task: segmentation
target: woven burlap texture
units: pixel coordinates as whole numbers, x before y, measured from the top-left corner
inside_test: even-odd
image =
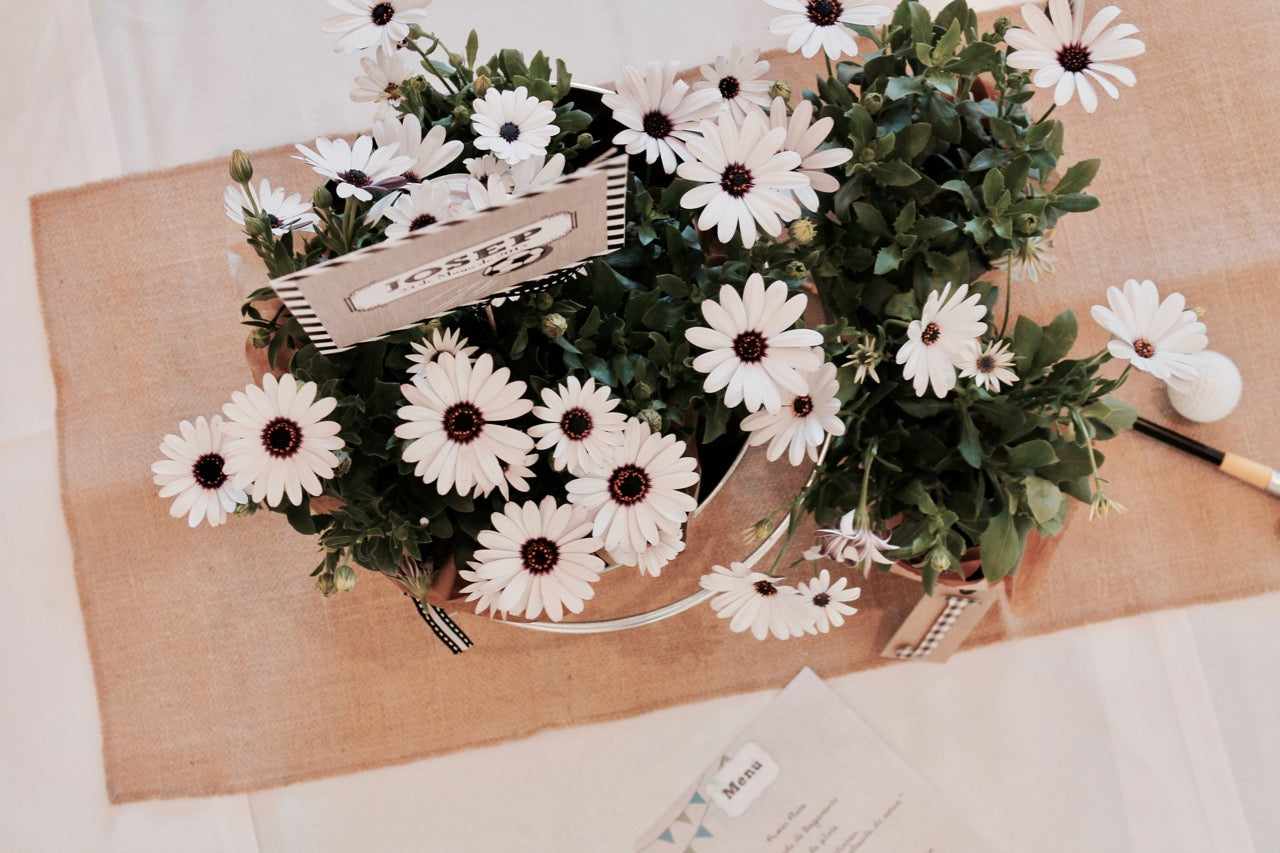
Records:
[[[113,801],[229,793],[360,770],[527,735],[544,728],[611,719],[723,694],[782,686],[804,665],[826,677],[884,663],[877,654],[920,593],[905,580],[880,575],[865,581],[858,616],[829,636],[763,643],[729,632],[707,607],[646,628],[601,636],[559,637],[518,629],[461,611],[453,615],[477,646],[456,659],[430,635],[410,604],[392,585],[367,574],[353,593],[324,600],[307,577],[318,552],[274,514],[191,531],[157,498],[148,471],[161,437],[183,419],[212,414],[248,380],[237,308],[258,275],[217,202],[227,181],[225,163],[216,161],[37,197],[31,206],[39,279],[57,388],[62,490],[100,704],[109,795]],[[1218,425],[1192,426],[1173,415],[1156,383],[1138,374],[1120,395],[1149,416],[1252,458],[1279,464],[1275,356],[1269,346],[1280,323],[1273,277],[1280,264],[1280,201],[1267,180],[1274,170],[1268,144],[1280,131],[1280,97],[1273,86],[1241,84],[1238,62],[1203,58],[1203,46],[1229,44],[1257,81],[1280,77],[1273,37],[1280,15],[1268,0],[1249,1],[1232,19],[1254,21],[1247,29],[1143,1],[1125,12],[1140,25],[1151,52],[1131,62],[1141,82],[1090,116],[1067,106],[1069,160],[1098,156],[1105,162],[1094,189],[1104,204],[1097,212],[1068,217],[1057,236],[1058,273],[1046,283],[1018,288],[1016,306],[1043,322],[1068,306],[1082,319],[1077,354],[1097,350],[1107,338],[1088,318],[1088,307],[1127,277],[1149,278],[1207,308],[1211,344],[1239,364],[1246,390],[1238,412]],[[1105,447],[1111,489],[1132,511],[1092,525],[1078,509],[1048,566],[1027,567],[1010,610],[989,617],[970,638],[971,646],[1146,611],[1254,594],[1280,586],[1276,501],[1150,439],[1128,434]],[[693,529],[690,552],[659,580],[609,576],[587,614],[598,619],[672,601],[696,588],[696,575],[743,552],[739,531],[785,499],[797,476],[754,458]],[[283,149],[255,155],[257,173],[297,190],[312,186],[316,178]],[[775,58],[777,77],[811,80],[790,57]]]

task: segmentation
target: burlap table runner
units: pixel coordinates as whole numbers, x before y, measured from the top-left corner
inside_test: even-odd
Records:
[[[247,285],[236,233],[220,212],[225,166],[217,161],[41,196],[32,203],[33,230],[58,399],[62,489],[102,715],[108,788],[112,801],[230,793],[389,764],[526,735],[546,727],[605,720],[728,693],[780,686],[805,664],[825,677],[885,663],[876,655],[920,594],[908,581],[880,575],[865,582],[860,614],[831,636],[765,643],[729,633],[705,605],[674,620],[623,633],[581,637],[547,636],[455,612],[477,647],[455,658],[429,634],[409,603],[392,585],[365,574],[355,592],[325,601],[307,578],[316,550],[275,515],[193,531],[168,516],[148,477],[159,439],[182,419],[217,412],[231,390],[248,381],[236,311]],[[1101,156],[1100,211],[1069,218],[1058,236],[1059,273],[1045,284],[1020,288],[1017,307],[1043,321],[1068,306],[1082,318],[1081,353],[1101,347],[1106,337],[1087,317],[1107,285],[1145,276],[1207,308],[1211,345],[1237,361],[1247,389],[1237,413],[1219,425],[1191,426],[1173,416],[1155,382],[1138,375],[1122,395],[1145,413],[1226,449],[1279,465],[1274,333],[1280,322],[1273,281],[1280,258],[1280,201],[1264,180],[1273,170],[1268,144],[1280,130],[1280,94],[1270,85],[1242,85],[1238,62],[1202,58],[1203,45],[1228,45],[1257,81],[1280,77],[1272,39],[1280,14],[1267,0],[1237,5],[1231,21],[1170,14],[1150,0],[1129,7],[1151,52],[1131,63],[1141,82],[1089,118],[1070,105],[1069,157]],[[1092,525],[1078,509],[1050,564],[1023,572],[1012,610],[987,618],[968,642],[978,645],[1146,611],[1249,595],[1280,587],[1277,501],[1143,437],[1130,434],[1109,444],[1106,476],[1131,513]],[[699,572],[742,551],[738,533],[788,491],[775,466],[749,463],[693,530],[689,555],[657,581],[610,575],[587,613],[599,619],[673,600],[694,589]],[[255,156],[258,173],[298,190],[313,185],[311,173],[279,150]],[[774,65],[777,75],[802,80],[788,57]]]

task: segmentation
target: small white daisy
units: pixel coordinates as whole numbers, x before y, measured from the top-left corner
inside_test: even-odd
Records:
[[[771,633],[775,638],[783,640],[804,635],[817,618],[812,608],[794,587],[778,584],[778,578],[752,570],[743,563],[732,563],[728,568],[718,565],[713,566],[712,573],[700,577],[700,587],[717,593],[710,599],[710,605],[721,619],[730,619],[729,629],[735,632],[750,630],[755,639],[764,640]]]
[[[923,396],[930,386],[937,397],[942,398],[956,385],[956,368],[961,365],[964,353],[969,343],[985,331],[987,308],[979,304],[981,296],[978,292],[968,296],[968,285],[962,285],[953,292],[949,282],[941,292],[930,292],[920,318],[911,322],[908,328],[908,341],[901,346],[896,356],[897,363],[904,365],[904,378],[912,380],[916,396]]]
[[[764,112],[753,109],[740,127],[728,113],[720,115],[718,123],[703,122],[701,137],[690,139],[686,145],[697,160],[680,164],[677,171],[678,176],[701,183],[681,196],[681,206],[687,209],[703,209],[697,220],[697,229],[708,232],[714,225],[719,240],[726,243],[738,232],[745,247],[753,246],[759,229],[775,237],[783,231],[782,222],[797,218],[801,211],[791,194],[809,184],[808,178],[795,170],[801,163],[801,155],[781,149],[787,134],[783,128],[770,129]]]
[[[624,66],[617,93],[604,93],[601,101],[612,110],[614,119],[625,128],[612,139],[614,144],[624,146],[627,153],[633,155],[644,154],[646,162],[651,164],[660,160],[664,171],[669,174],[675,170],[677,161],[692,158],[684,143],[698,134],[700,122],[715,115],[719,111],[720,98],[717,90],[692,91],[687,83],[675,79],[680,65],[676,62],[662,63],[654,61],[648,64],[643,75],[633,66]]]
[[[848,578],[840,577],[833,584],[828,570],[822,569],[815,579],[798,584],[798,591],[801,596],[814,610],[816,617],[811,633],[828,633],[832,627],[839,627],[843,625],[845,616],[852,616],[858,609],[847,604],[860,598],[861,589],[856,587],[846,588]]]
[[[494,369],[492,356],[484,353],[474,362],[443,352],[400,389],[409,403],[396,411],[403,423],[394,430],[397,437],[411,440],[401,455],[406,462],[415,463],[415,475],[430,483],[434,482],[440,495],[455,491],[461,494],[486,495],[507,479],[500,463],[519,465],[533,448],[533,441],[526,433],[500,424],[529,412],[533,404],[522,396],[527,386],[522,381],[511,382],[509,368]]]
[[[337,193],[340,198],[354,197],[362,201],[369,201],[372,197],[371,189],[384,190],[397,189],[405,184],[404,174],[414,163],[413,157],[397,156],[395,145],[374,150],[372,137],[360,135],[353,146],[344,139],[329,140],[322,137],[315,139],[316,151],[299,144],[295,146],[302,156],[294,155],[296,159],[302,160],[323,176],[337,182]]]
[[[820,556],[862,569],[866,576],[874,564],[890,565],[893,561],[885,557],[885,553],[894,547],[888,538],[880,536],[866,526],[856,522],[857,511],[851,511],[843,515],[834,529],[819,529],[818,534],[818,544],[815,555],[806,554],[806,559],[815,559]]]
[[[1113,99],[1118,99],[1119,91],[1105,74],[1130,87],[1136,84],[1134,72],[1114,62],[1135,57],[1146,51],[1142,41],[1130,37],[1139,30],[1131,24],[1120,24],[1108,29],[1108,25],[1122,12],[1117,6],[1108,5],[1096,14],[1086,28],[1083,23],[1085,0],[1077,0],[1073,9],[1068,0],[1049,0],[1051,19],[1039,7],[1028,4],[1020,9],[1028,29],[1012,28],[1005,33],[1005,39],[1015,50],[1009,53],[1006,61],[1010,67],[1036,71],[1031,80],[1036,87],[1054,88],[1054,104],[1065,106],[1077,92],[1085,112],[1094,112],[1097,107],[1097,94],[1091,82],[1095,82]]]
[[[221,425],[229,440],[225,445],[225,470],[236,487],[246,489],[254,503],[265,499],[270,506],[277,506],[285,495],[293,506],[302,504],[304,491],[313,497],[322,493],[321,479],[332,478],[339,461],[334,452],[345,447],[338,422],[325,419],[338,404],[334,397],[315,398],[319,387],[313,382],[299,383],[288,373],[278,379],[266,373],[261,386],[251,385],[232,394],[232,401],[223,405],[223,413],[229,420]]]
[[[1043,235],[1020,239],[1013,250],[991,260],[991,268],[1008,273],[1012,281],[1024,281],[1037,282],[1042,275],[1052,275],[1055,270],[1055,261],[1052,251],[1054,247],[1052,232],[1047,231]]]
[[[485,154],[478,157],[468,158],[463,161],[469,176],[484,183],[490,175],[501,175],[510,188],[510,178],[511,166],[493,154]]]
[[[159,447],[166,458],[152,463],[155,484],[161,486],[160,498],[176,497],[168,512],[175,518],[186,515],[190,527],[195,528],[204,520],[213,528],[226,522],[227,513],[248,500],[244,490],[234,487],[225,469],[224,442],[220,416],[215,415],[209,421],[199,416],[194,425],[184,419],[179,425],[180,435],[167,434]]]
[[[553,497],[547,496],[540,502],[510,503],[491,516],[492,530],[482,531],[477,538],[480,547],[469,562],[470,569],[462,569],[458,574],[471,585],[462,589],[469,601],[480,599],[479,613],[490,607],[503,614],[515,613],[529,619],[537,618],[544,610],[552,621],[561,622],[565,612],[582,613],[584,602],[595,596],[592,584],[598,581],[605,563],[596,554],[602,543],[591,536],[591,521],[580,509],[568,505],[558,506]]]
[[[447,221],[451,218],[451,196],[449,186],[442,181],[414,184],[393,203],[382,209],[383,216],[390,222],[385,231],[387,238],[398,238],[426,227]]]
[[[404,173],[406,180],[411,183],[423,181],[454,161],[462,151],[465,145],[459,140],[446,141],[446,128],[434,124],[425,134],[417,115],[409,114],[399,119],[387,119],[374,125],[372,135],[379,149],[395,145],[397,155],[413,158],[413,162]]]
[[[350,93],[350,99],[356,102],[399,103],[402,97],[400,87],[406,79],[423,74],[423,69],[409,51],[394,49],[389,51],[379,48],[373,58],[361,57],[360,62],[362,73],[355,78],[356,87]]]
[[[408,37],[410,25],[424,26],[428,17],[425,10],[432,0],[393,0],[389,2],[374,0],[327,0],[340,14],[326,19],[323,28],[324,32],[339,35],[334,51],[352,53],[375,47],[392,52],[396,45]]]
[[[845,434],[845,424],[838,416],[840,402],[836,397],[839,390],[836,365],[824,361],[818,370],[800,373],[807,387],[805,393],[784,398],[782,408],[776,412],[761,410],[748,415],[742,422],[741,427],[748,432],[748,445],[753,446],[768,444],[766,456],[769,461],[776,461],[786,451],[790,465],[800,465],[806,455],[814,462],[818,462],[818,449],[828,436],[839,436]],[[820,359],[822,355],[820,348],[814,354]]]
[[[411,377],[423,375],[425,366],[436,361],[440,355],[446,353],[469,360],[479,348],[474,346],[468,346],[468,341],[455,329],[436,328],[431,333],[429,338],[424,337],[422,342],[411,342],[411,348],[415,351],[407,356],[410,363],[409,372]]]
[[[546,156],[547,146],[560,130],[554,123],[555,115],[552,103],[529,95],[526,87],[520,86],[513,90],[488,89],[483,99],[475,99],[472,104],[472,125],[477,137],[474,143],[476,148],[491,151],[500,159],[512,165],[534,156]]]
[[[731,285],[722,285],[718,300],[703,300],[701,310],[710,327],[693,327],[685,331],[687,340],[696,346],[711,351],[697,356],[693,362],[694,370],[708,374],[703,387],[710,394],[725,388],[725,405],[732,407],[744,402],[749,412],[763,408],[772,413],[781,410],[783,392],[799,395],[809,391],[801,372],[818,370],[823,361],[813,348],[822,345],[822,335],[815,330],[790,328],[804,313],[808,297],[798,293],[789,298],[786,282],[774,281],[766,290],[762,276],[754,272],[747,280],[742,295]]]
[[[1193,311],[1186,310],[1184,297],[1177,292],[1161,301],[1156,285],[1150,280],[1138,281],[1131,279],[1125,282],[1123,291],[1113,286],[1108,288],[1107,297],[1110,309],[1096,304],[1092,309],[1093,318],[1115,337],[1107,344],[1112,357],[1126,360],[1139,369],[1150,373],[1176,390],[1185,391],[1200,372],[1193,355],[1208,347],[1206,328]]]
[[[785,101],[779,97],[774,99],[769,114],[772,127],[782,127],[788,131],[781,150],[794,152],[802,158],[796,171],[808,178],[808,184],[792,190],[801,205],[811,211],[817,211],[820,203],[816,192],[833,193],[840,189],[840,181],[825,170],[844,164],[853,158],[853,153],[850,149],[838,147],[820,149],[834,126],[834,119],[826,116],[813,123],[813,103],[802,99],[788,119]]]
[[[769,25],[770,33],[787,36],[786,49],[793,53],[799,50],[806,59],[815,56],[819,49],[823,49],[831,60],[838,60],[842,55],[857,56],[858,50],[853,31],[844,25],[875,26],[893,13],[890,8],[865,0],[765,0],[766,4],[790,13],[773,18]]]
[[[863,384],[868,377],[876,382],[880,381],[875,367],[882,361],[882,355],[878,350],[876,337],[869,334],[863,334],[851,353],[846,358],[846,365],[856,367],[854,381],[859,385]]]
[[[983,388],[993,393],[999,393],[1002,383],[1008,386],[1019,379],[1011,369],[1016,357],[1005,341],[995,341],[982,348],[978,339],[973,339],[967,344],[962,356],[960,377],[965,378],[972,377],[979,388]]]
[[[609,559],[621,565],[638,568],[641,574],[656,577],[660,576],[661,570],[681,553],[686,548],[680,529],[669,530],[660,528],[658,543],[647,544],[637,552],[621,546],[607,551]]]
[[[531,453],[512,463],[500,458],[499,463],[505,477],[497,483],[497,489],[504,500],[509,500],[511,490],[519,492],[529,492],[529,481],[535,476],[532,467],[538,459],[537,453]]]
[[[576,376],[568,376],[564,384],[555,389],[544,388],[541,395],[545,406],[534,406],[532,414],[544,422],[530,427],[527,433],[537,441],[537,450],[553,448],[552,463],[555,470],[567,470],[576,477],[607,463],[613,450],[621,444],[627,416],[615,410],[620,402],[610,395],[610,388],[606,386],[596,387],[594,378],[588,378],[584,385]]]
[[[242,185],[234,184],[228,186],[224,194],[224,210],[229,219],[244,226],[246,210],[252,216],[255,210],[266,215],[275,236],[281,236],[290,231],[312,231],[319,218],[313,211],[311,204],[302,200],[301,194],[296,193],[286,197],[286,190],[281,187],[272,188],[268,180],[262,179],[256,192],[246,192]]]
[[[672,436],[652,432],[646,423],[633,418],[627,421],[622,443],[614,452],[606,465],[569,482],[566,487],[569,500],[593,514],[593,535],[603,540],[605,549],[625,548],[635,553],[660,542],[660,530],[677,530],[696,507],[696,500],[683,490],[698,482],[695,459],[685,455],[686,444]]]
[[[693,84],[694,91],[713,89],[720,94],[720,110],[731,112],[735,120],[741,122],[752,105],[764,108],[770,106],[769,91],[772,84],[770,80],[760,78],[769,71],[770,65],[767,61],[759,60],[760,50],[751,50],[744,53],[740,44],[735,42],[728,57],[718,56],[713,65],[704,65],[700,69],[704,79]]]

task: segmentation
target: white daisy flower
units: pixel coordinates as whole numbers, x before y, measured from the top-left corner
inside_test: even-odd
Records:
[[[458,140],[446,141],[446,128],[434,124],[424,135],[422,125],[416,115],[408,114],[399,119],[384,120],[374,125],[372,135],[379,149],[395,146],[396,154],[412,158],[413,162],[404,173],[406,180],[412,183],[423,181],[454,161],[463,150],[465,144]]]
[[[463,161],[469,176],[483,183],[492,175],[500,175],[510,188],[510,180],[511,166],[493,154],[485,154],[479,157],[468,158]]]
[[[856,522],[856,511],[850,511],[841,517],[836,529],[819,529],[818,534],[818,544],[815,555],[806,554],[806,559],[815,559],[821,556],[862,569],[866,576],[874,564],[891,565],[893,561],[885,557],[885,553],[894,547],[888,538],[880,536],[869,528]]]
[[[476,148],[491,151],[500,159],[512,165],[534,156],[545,156],[547,146],[560,129],[554,124],[555,114],[552,103],[529,95],[526,87],[520,86],[513,90],[488,89],[484,98],[472,101],[472,125],[477,137],[474,143]]]
[[[232,402],[223,405],[223,414],[229,419],[221,427],[229,440],[225,445],[225,472],[231,476],[234,487],[246,489],[254,503],[265,499],[270,506],[277,506],[285,495],[293,506],[302,504],[304,491],[313,497],[322,493],[321,479],[331,479],[339,462],[334,452],[345,447],[338,422],[325,419],[338,404],[334,397],[316,398],[318,388],[315,382],[299,383],[287,372],[277,380],[271,373],[264,375],[261,387],[250,385],[232,394]]]
[[[474,212],[480,212],[503,206],[511,201],[514,197],[501,175],[491,175],[482,182],[475,179],[468,179],[466,186],[466,199],[460,204],[463,210]]]
[[[981,294],[968,295],[968,285],[962,285],[952,293],[949,282],[941,292],[933,291],[928,296],[920,318],[911,322],[908,328],[908,341],[902,345],[896,356],[896,363],[904,365],[904,378],[912,380],[916,395],[921,397],[930,386],[937,397],[942,398],[956,385],[956,368],[961,365],[964,353],[969,343],[985,331],[987,308],[979,304]]]
[[[1176,390],[1186,391],[1191,381],[1200,376],[1194,355],[1207,347],[1206,328],[1193,311],[1185,310],[1185,298],[1177,292],[1161,301],[1156,285],[1148,279],[1139,283],[1132,279],[1125,281],[1123,291],[1113,286],[1108,288],[1107,297],[1110,309],[1096,304],[1092,309],[1092,317],[1115,337],[1107,345],[1113,357],[1126,360],[1139,369],[1150,373]]]
[[[361,57],[360,62],[362,73],[355,78],[356,87],[350,93],[350,99],[356,102],[398,103],[402,97],[400,87],[406,79],[423,74],[423,69],[410,52],[398,49],[386,50],[379,48],[373,58]]]
[[[840,189],[840,181],[825,170],[844,164],[853,158],[851,149],[835,147],[818,150],[826,140],[834,124],[832,117],[824,117],[813,123],[813,103],[802,99],[788,119],[786,101],[779,97],[774,99],[769,114],[771,126],[786,128],[787,134],[781,150],[794,152],[802,158],[796,171],[808,178],[808,183],[792,190],[801,205],[811,211],[817,211],[819,204],[817,192],[833,193]]]
[[[764,108],[770,106],[769,91],[772,84],[770,80],[760,78],[769,71],[770,65],[767,61],[759,60],[760,50],[751,50],[744,53],[740,44],[734,43],[728,57],[718,56],[713,65],[704,65],[700,69],[704,79],[693,84],[694,91],[713,89],[720,94],[720,111],[730,111],[735,120],[741,122],[752,105]]]
[[[687,209],[703,208],[696,225],[699,230],[706,231],[715,225],[718,238],[723,244],[738,232],[744,246],[751,247],[757,238],[757,227],[773,237],[783,231],[782,223],[799,217],[800,209],[790,193],[808,185],[808,178],[794,170],[801,164],[801,157],[794,152],[781,150],[787,134],[783,128],[770,129],[763,111],[753,110],[739,127],[730,114],[722,114],[717,123],[703,122],[702,137],[689,139],[687,149],[698,159],[678,165],[678,176],[703,184],[681,196],[681,206]]]
[[[1054,246],[1052,232],[1046,232],[1041,236],[1020,239],[1013,250],[990,261],[992,268],[1007,273],[1013,281],[1024,281],[1037,282],[1042,275],[1052,275],[1055,270],[1055,259],[1052,253]]]
[[[686,548],[680,529],[671,530],[659,529],[659,542],[646,545],[637,551],[622,547],[606,551],[609,559],[618,564],[638,568],[641,574],[659,577],[662,569],[679,555]]]
[[[983,388],[993,393],[998,393],[1001,389],[1001,382],[1008,386],[1019,379],[1011,369],[1016,357],[1003,340],[990,343],[984,348],[976,338],[967,343],[962,355],[960,377],[965,378],[972,377],[979,388]]]
[[[255,210],[266,215],[275,236],[281,236],[290,231],[312,231],[319,218],[313,211],[311,204],[302,200],[301,194],[296,193],[286,197],[286,190],[281,187],[272,188],[268,180],[262,179],[256,192],[246,192],[244,186],[237,184],[229,185],[224,193],[224,210],[229,219],[244,226],[246,212],[253,216]]]
[[[544,388],[541,395],[545,406],[534,406],[532,414],[544,422],[530,427],[527,433],[537,441],[537,450],[553,448],[552,463],[555,470],[567,470],[576,477],[607,464],[614,449],[621,445],[627,416],[615,410],[620,400],[611,396],[608,386],[596,387],[593,377],[582,383],[574,376],[568,376],[564,384],[555,389]]]
[[[660,159],[664,172],[669,174],[675,170],[677,161],[692,158],[684,143],[698,134],[700,122],[715,115],[719,111],[720,101],[718,90],[692,91],[687,83],[676,79],[680,63],[670,62],[665,64],[655,61],[648,64],[643,75],[633,66],[624,66],[617,93],[605,93],[601,101],[612,110],[613,118],[625,128],[612,139],[614,144],[624,146],[627,153],[633,155],[644,154],[646,162],[651,164]]]
[[[742,422],[742,428],[748,432],[748,445],[753,446],[768,444],[766,456],[769,461],[776,461],[786,450],[790,465],[800,465],[806,455],[814,462],[818,462],[818,449],[828,435],[839,436],[845,434],[845,424],[838,416],[840,402],[836,397],[839,390],[836,365],[824,361],[818,370],[800,374],[807,387],[805,393],[785,398],[781,409],[776,412],[761,410],[747,416]],[[820,347],[814,354],[821,360],[822,354]]]
[[[731,408],[744,402],[748,411],[755,412],[763,406],[769,413],[781,410],[783,392],[799,395],[807,393],[810,387],[801,374],[807,371],[817,371],[823,362],[813,348],[822,344],[821,334],[814,330],[790,328],[804,313],[808,297],[799,293],[788,298],[787,284],[781,281],[772,282],[766,290],[762,276],[754,273],[747,279],[742,296],[731,284],[721,286],[719,300],[703,300],[701,310],[710,327],[692,327],[686,331],[686,338],[694,345],[711,351],[697,356],[693,362],[694,370],[708,374],[703,387],[710,394],[725,388],[725,404]]]
[[[647,424],[634,418],[627,421],[622,444],[614,452],[607,464],[569,482],[566,487],[569,500],[593,514],[593,535],[603,540],[605,549],[615,550],[621,547],[636,553],[661,541],[660,531],[678,529],[696,507],[696,499],[682,490],[692,486],[698,481],[695,459],[685,455],[686,444],[670,435],[652,433]]]
[[[767,4],[790,13],[773,18],[769,25],[770,33],[787,36],[786,49],[793,53],[799,50],[806,59],[815,56],[819,49],[824,49],[830,60],[837,60],[843,55],[858,56],[858,49],[853,33],[846,25],[874,26],[893,14],[890,8],[864,0],[764,0]]]
[[[875,383],[880,381],[875,368],[883,358],[878,349],[876,336],[867,334],[863,334],[851,353],[846,357],[846,365],[856,367],[854,381],[861,386],[869,376]]]
[[[528,413],[533,404],[522,397],[526,387],[524,381],[511,382],[509,368],[494,369],[492,356],[484,353],[474,362],[443,352],[400,388],[409,404],[398,409],[397,415],[406,422],[396,427],[395,436],[411,440],[401,455],[406,462],[415,463],[415,475],[430,483],[434,482],[440,495],[455,491],[461,494],[486,495],[507,479],[500,462],[518,466],[533,447],[533,440],[523,432],[499,423]]]
[[[1052,21],[1038,6],[1024,5],[1020,10],[1029,29],[1011,28],[1005,34],[1005,39],[1015,50],[1009,53],[1006,61],[1010,67],[1036,71],[1031,80],[1036,87],[1054,88],[1054,104],[1065,106],[1077,92],[1085,112],[1094,112],[1097,107],[1097,94],[1093,86],[1095,82],[1113,99],[1118,99],[1119,90],[1105,74],[1130,87],[1136,84],[1134,72],[1114,62],[1135,57],[1145,52],[1144,42],[1129,37],[1139,31],[1132,24],[1120,24],[1108,29],[1108,25],[1122,12],[1118,7],[1109,5],[1101,10],[1084,26],[1084,0],[1077,0],[1073,9],[1068,0],[1048,0]]]
[[[170,515],[176,518],[186,515],[190,527],[195,528],[204,520],[213,528],[226,522],[227,514],[248,500],[244,491],[234,486],[225,470],[224,441],[220,417],[216,415],[207,421],[204,417],[198,417],[194,425],[184,419],[179,425],[180,435],[167,434],[159,447],[166,458],[152,463],[155,484],[160,486],[160,498],[176,497],[170,508]]]
[[[713,566],[712,573],[700,577],[700,587],[716,592],[709,604],[721,619],[730,619],[730,631],[741,632],[750,629],[755,639],[764,640],[770,634],[781,640],[804,635],[816,620],[817,616],[809,604],[794,587],[778,584],[778,578],[752,570],[743,563],[731,563],[729,569],[719,565]]]
[[[442,181],[414,184],[389,206],[382,208],[382,215],[390,222],[385,231],[387,238],[398,238],[432,225],[447,221],[451,218],[451,195],[449,186]]]
[[[337,182],[337,193],[340,198],[349,198],[353,196],[362,201],[369,201],[372,197],[371,189],[384,190],[397,189],[405,184],[404,173],[415,163],[412,157],[398,156],[394,145],[374,150],[372,137],[360,135],[353,146],[344,139],[329,140],[322,137],[315,139],[316,151],[299,144],[295,146],[302,156],[294,155],[296,159],[302,160],[323,176]]]
[[[515,613],[529,619],[537,618],[544,610],[552,621],[562,621],[565,610],[581,614],[585,601],[595,596],[592,584],[598,581],[605,563],[596,554],[602,543],[591,536],[591,521],[580,509],[568,505],[560,506],[549,495],[539,503],[528,501],[521,505],[511,502],[490,517],[494,529],[483,531],[477,537],[480,548],[469,563],[470,569],[461,569],[459,575],[471,584],[462,590],[470,600],[480,599],[479,613],[490,607],[503,614]]]
[[[374,0],[327,0],[340,14],[326,19],[323,28],[324,32],[339,35],[334,51],[352,53],[376,47],[389,52],[408,37],[410,25],[426,26],[427,16],[425,9],[432,0],[393,0],[389,2]]]
[[[447,353],[468,360],[478,351],[478,347],[468,345],[467,339],[462,337],[459,331],[455,329],[435,328],[428,339],[424,337],[423,342],[411,342],[411,348],[415,351],[406,356],[411,363],[409,369],[410,377],[424,375],[426,365],[434,362],[443,354]]]
[[[822,569],[818,576],[807,582],[803,582],[798,585],[798,593],[814,610],[816,617],[810,633],[828,633],[832,627],[839,627],[843,625],[845,616],[852,616],[858,609],[847,604],[860,598],[861,589],[856,587],[846,588],[848,580],[842,576],[833,583],[828,570]]]

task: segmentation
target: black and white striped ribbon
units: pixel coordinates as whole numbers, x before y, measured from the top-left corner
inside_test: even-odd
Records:
[[[448,616],[443,609],[429,604],[425,604],[416,597],[411,596],[417,610],[424,621],[437,637],[450,649],[453,654],[459,654],[472,647],[473,643],[469,638]]]
[[[975,602],[975,599],[956,596],[947,596],[944,609],[934,622],[920,644],[914,647],[903,646],[896,650],[895,654],[898,659],[912,659],[926,656],[935,650],[945,637],[947,633],[960,617],[966,607]]]

